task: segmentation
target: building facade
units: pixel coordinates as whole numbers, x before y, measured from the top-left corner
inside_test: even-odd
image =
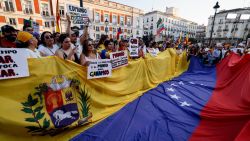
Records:
[[[197,27],[196,36],[197,42],[204,42],[206,35],[206,26],[202,25],[200,25]]]
[[[51,3],[49,0],[1,0],[0,3],[0,26],[2,26],[8,24],[20,30],[22,29],[24,23],[24,19],[31,19],[40,25],[39,27],[40,32],[45,31],[53,31],[55,26],[54,21],[54,14],[52,10]]]
[[[143,33],[143,11],[137,8],[132,7],[118,3],[105,0],[83,0],[83,7],[87,9],[90,20],[91,21],[89,29],[90,37],[94,39],[99,39],[101,34],[107,34],[112,38],[116,38],[118,28],[121,28],[122,32],[121,36],[124,38],[132,37],[142,37]],[[14,26],[16,28],[21,30],[23,26],[23,19],[31,19],[36,22],[40,25],[40,32],[47,31],[55,32],[55,22],[56,0],[3,0],[0,4],[0,26],[7,24]],[[61,17],[61,22],[60,27],[62,32],[66,31],[67,24],[66,19],[67,8],[67,4],[78,6],[80,5],[80,0],[59,0],[59,9]],[[105,22],[107,18],[108,23],[106,26]]]
[[[217,13],[215,18],[214,27],[212,35],[212,39],[214,40],[223,41],[228,41],[235,42],[238,40],[246,40],[247,35],[249,34],[250,30],[249,31],[250,26],[249,21],[250,23],[250,9],[249,7],[247,8],[241,8],[229,10],[223,10]],[[209,39],[212,31],[212,23],[214,18],[214,14],[213,16],[210,16],[209,18],[206,35],[206,39]]]
[[[157,33],[157,21],[161,18],[164,24],[165,30],[161,32],[161,36],[171,36],[175,38],[177,38],[181,35],[185,38],[187,34],[189,37],[190,38],[195,38],[198,25],[197,23],[190,21],[187,20],[180,17],[175,13],[178,13],[176,9],[172,7],[166,9],[166,12],[157,11],[153,11],[145,14],[143,19],[144,31],[144,36],[153,35],[154,37]]]

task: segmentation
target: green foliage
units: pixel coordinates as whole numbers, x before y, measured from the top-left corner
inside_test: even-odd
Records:
[[[44,118],[45,114],[46,113],[42,112],[43,106],[36,106],[38,103],[38,98],[34,98],[30,93],[27,98],[27,101],[20,103],[23,105],[23,109],[20,111],[22,111],[27,114],[30,114],[31,117],[25,118],[25,121],[33,123],[36,123],[37,126],[27,126],[24,128],[30,129],[27,131],[33,134],[36,133],[44,134],[42,133],[46,132],[50,125],[50,120],[46,120],[48,119]],[[34,93],[34,95],[41,96],[42,99],[42,94],[47,90],[45,86],[45,85],[41,84],[43,85],[38,85],[40,86],[36,88],[38,91]],[[42,125],[41,126],[40,120],[41,120],[43,119]]]
[[[87,117],[90,109],[90,105],[88,104],[89,102],[90,96],[88,96],[87,92],[82,90],[82,88],[79,92],[80,96],[79,98],[80,100],[81,110],[83,117]]]

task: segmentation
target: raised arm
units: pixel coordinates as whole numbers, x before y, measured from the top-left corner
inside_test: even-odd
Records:
[[[69,15],[67,14],[66,13],[67,21],[67,25],[66,32],[69,36],[70,37],[71,37],[71,33],[70,35],[71,29],[71,20]]]
[[[84,25],[84,29],[83,34],[80,38],[80,43],[83,44],[86,39],[87,41],[88,37],[88,31],[89,21],[90,21],[88,18],[88,21],[86,25],[85,27]]]

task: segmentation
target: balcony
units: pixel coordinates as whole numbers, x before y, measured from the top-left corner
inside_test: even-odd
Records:
[[[227,28],[222,30],[225,32],[228,32],[230,30]]]
[[[14,8],[12,7],[3,7],[3,11],[6,12],[14,12]]]
[[[25,8],[23,12],[26,14],[33,14],[33,10],[29,8]]]
[[[50,16],[48,11],[42,11],[42,15],[46,17],[49,17]]]

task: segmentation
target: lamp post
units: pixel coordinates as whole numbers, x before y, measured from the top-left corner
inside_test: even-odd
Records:
[[[109,23],[107,19],[105,21],[106,28],[105,26],[105,32],[107,36],[108,30],[108,25]]]
[[[213,7],[215,10],[214,19],[213,17],[212,27],[209,40],[209,46],[211,46],[212,34],[213,34],[214,26],[215,18],[217,13],[217,9],[220,8],[218,1],[214,7]]]

